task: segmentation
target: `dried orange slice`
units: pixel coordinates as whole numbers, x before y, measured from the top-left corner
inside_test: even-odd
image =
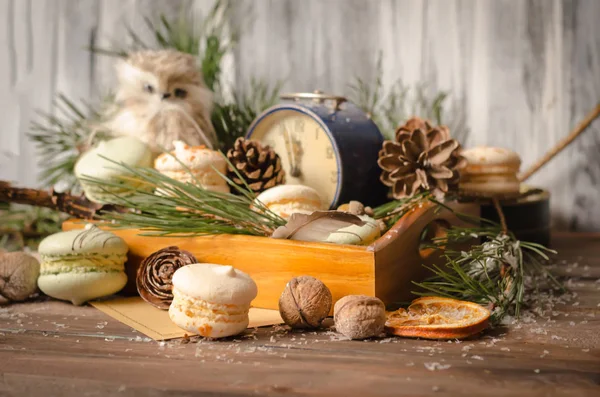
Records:
[[[428,339],[463,339],[479,333],[489,326],[490,311],[479,305],[471,302],[439,297],[422,297],[413,301],[407,310],[401,309],[387,314],[386,331],[389,334],[408,337],[416,337]]]

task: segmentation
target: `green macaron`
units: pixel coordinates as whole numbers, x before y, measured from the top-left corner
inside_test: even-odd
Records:
[[[353,245],[369,245],[382,235],[380,228],[375,219],[372,218],[366,215],[359,215],[358,217],[365,223],[361,226],[355,225],[351,225],[339,229],[331,233],[328,237],[326,241],[331,243]]]
[[[120,178],[128,172],[120,164],[142,167],[152,167],[153,154],[150,148],[137,138],[126,136],[106,141],[102,141],[93,148],[83,154],[75,165],[75,174],[81,184],[87,198],[95,203],[114,203],[117,196],[122,197],[132,193],[132,188],[139,188],[139,184]],[[90,182],[89,179],[97,179],[119,185],[104,188]]]
[[[125,286],[127,279],[124,267],[127,257],[128,247],[124,240],[112,233],[104,231],[93,225],[88,225],[83,229],[57,233],[47,237],[40,244],[38,249],[41,259],[40,275],[38,279],[38,287],[47,295],[58,299],[70,301],[75,305],[79,305],[91,299],[113,294],[120,290]]]

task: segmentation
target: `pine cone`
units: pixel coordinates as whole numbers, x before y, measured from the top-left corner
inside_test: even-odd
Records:
[[[282,167],[280,158],[275,151],[268,146],[263,146],[258,142],[244,139],[240,137],[234,142],[234,147],[227,152],[227,157],[231,163],[244,179],[253,192],[257,194],[272,187],[285,183],[285,172]],[[228,171],[228,177],[235,183],[240,186],[244,186],[244,182],[238,177],[231,167]]]
[[[396,130],[396,141],[385,141],[379,155],[378,164],[383,170],[380,179],[386,186],[392,187],[393,197],[397,199],[412,196],[416,193],[429,190],[438,195],[443,195],[450,190],[457,190],[459,178],[459,170],[466,165],[466,161],[460,154],[460,144],[455,140],[451,139],[449,129],[444,126],[432,127],[427,121],[414,117]]]
[[[173,299],[172,288],[172,278],[175,271],[184,266],[191,264],[197,263],[197,259],[189,252],[181,250],[175,246],[171,246],[159,250],[144,259],[140,265],[137,272],[136,283],[138,292],[145,301],[158,308],[164,310],[168,309]]]

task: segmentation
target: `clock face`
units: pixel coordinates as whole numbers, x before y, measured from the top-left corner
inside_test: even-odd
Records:
[[[336,151],[328,133],[324,129],[314,118],[297,110],[284,109],[274,111],[261,119],[255,127],[251,134],[250,139],[258,141],[265,145],[271,146],[281,158],[283,167],[286,173],[286,183],[307,185],[317,190],[326,204],[330,207],[336,199],[340,177],[340,169]]]

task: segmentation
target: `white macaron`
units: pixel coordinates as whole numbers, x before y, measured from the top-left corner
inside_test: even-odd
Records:
[[[174,141],[172,145],[176,148],[169,153],[164,153],[158,156],[154,162],[154,168],[163,174],[173,179],[194,184],[199,184],[203,189],[224,193],[230,193],[230,188],[227,182],[219,174],[225,175],[227,167],[227,163],[225,159],[219,152],[209,149],[204,146],[190,146],[181,141]]]
[[[174,299],[169,309],[170,319],[179,327],[193,334],[214,338],[219,338],[236,335],[242,332],[247,328],[249,321],[248,315],[251,302],[258,293],[256,284],[247,274],[229,266],[205,264],[193,264],[179,268],[174,274],[172,279]]]
[[[259,194],[256,200],[263,204],[266,208],[287,220],[294,213],[299,213],[310,214],[313,212],[327,209],[318,192],[314,189],[310,187],[302,185],[278,185]]]

